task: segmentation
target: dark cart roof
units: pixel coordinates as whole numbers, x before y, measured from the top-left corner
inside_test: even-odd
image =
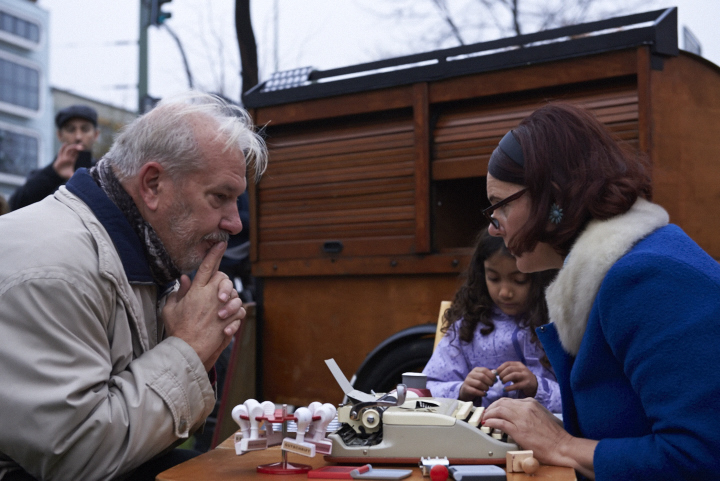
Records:
[[[581,24],[496,40],[322,71],[308,67],[275,73],[270,79],[254,87],[243,96],[244,105],[248,108],[262,107],[428,81],[577,57],[647,45],[655,57],[678,56],[677,7]]]

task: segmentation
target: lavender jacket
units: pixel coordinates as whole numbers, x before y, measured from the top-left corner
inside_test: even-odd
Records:
[[[538,388],[535,398],[552,412],[558,413],[562,411],[559,386],[552,370],[544,367],[540,362],[544,352],[538,344],[532,342],[529,329],[519,327],[514,317],[506,315],[500,309],[495,309],[493,313],[494,331],[484,337],[480,332],[481,325],[478,325],[472,343],[462,343],[457,336],[457,329],[461,321],[457,321],[438,344],[423,372],[427,377],[427,387],[434,397],[458,399],[460,388],[468,373],[475,367],[485,367],[492,370],[497,368],[506,361],[519,361],[526,365],[538,379]],[[518,390],[502,392],[503,384],[499,381],[489,391],[485,397],[476,398],[473,403],[478,406],[487,406],[500,397],[504,396],[516,398],[526,397]]]

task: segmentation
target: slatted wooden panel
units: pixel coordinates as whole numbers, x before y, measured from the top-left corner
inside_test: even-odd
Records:
[[[535,101],[520,104],[492,106],[488,107],[466,106],[444,110],[439,116],[433,134],[432,167],[432,180],[441,180],[483,176],[487,174],[487,164],[491,154],[504,134],[519,124],[522,119],[531,113],[543,103]],[[616,135],[638,147],[638,94],[635,85],[602,93],[588,93],[568,96],[562,100],[575,103],[594,112]]]
[[[343,245],[341,256],[391,255],[412,253],[414,249],[415,227],[414,134],[412,118],[410,114],[402,118],[344,121],[322,127],[271,132],[269,142],[270,159],[268,169],[258,187],[259,260],[310,258],[330,255],[322,252],[325,241],[340,241]]]

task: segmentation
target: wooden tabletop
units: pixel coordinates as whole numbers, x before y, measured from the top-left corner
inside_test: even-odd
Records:
[[[257,473],[256,466],[278,462],[282,460],[281,451],[279,446],[272,447],[266,450],[251,452],[241,456],[235,454],[232,435],[215,449],[163,472],[155,479],[159,481],[195,481],[199,480],[212,481],[235,481],[240,479],[255,478],[268,481],[295,480],[307,479],[307,474],[279,475],[263,474]],[[547,466],[541,466],[537,472],[532,476],[521,473],[508,473],[507,481],[537,481],[542,480],[565,481],[576,481],[575,473],[573,469],[565,467]],[[315,469],[329,464],[320,454],[312,458],[300,456],[289,452],[286,461],[293,463],[310,465]],[[412,474],[407,480],[420,480],[429,481],[429,477],[423,477],[419,467],[415,466],[391,466],[393,467],[412,468]],[[376,468],[387,468],[392,467],[387,465],[377,465]]]

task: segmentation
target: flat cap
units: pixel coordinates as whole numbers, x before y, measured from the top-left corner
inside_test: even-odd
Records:
[[[88,121],[92,123],[94,127],[97,127],[97,113],[95,109],[85,105],[72,105],[62,109],[56,114],[55,121],[57,128],[60,129],[68,120],[75,118],[80,118]]]

